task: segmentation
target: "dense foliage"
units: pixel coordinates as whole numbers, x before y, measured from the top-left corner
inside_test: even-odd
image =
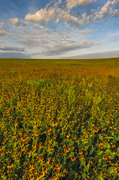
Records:
[[[69,60],[62,61],[47,60],[42,61],[38,60],[0,60],[0,179],[7,180],[33,180],[37,179],[48,180],[64,179],[69,180],[77,179],[86,180],[91,179],[95,180],[112,179],[118,180],[119,176],[118,166],[119,152],[119,67],[119,59],[110,59],[108,60],[75,60],[73,61]]]

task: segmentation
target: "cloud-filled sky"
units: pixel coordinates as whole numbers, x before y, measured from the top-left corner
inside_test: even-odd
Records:
[[[58,58],[85,57],[89,54],[104,54],[108,57],[115,52],[118,54],[119,48],[119,0],[0,0],[0,55],[5,56],[3,55],[7,54],[11,56],[17,55],[23,57],[23,56],[33,58]]]

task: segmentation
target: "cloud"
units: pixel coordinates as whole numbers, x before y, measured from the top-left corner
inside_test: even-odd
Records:
[[[78,50],[92,47],[93,46],[99,44],[99,43],[91,41],[82,41],[82,42],[75,44],[77,43],[73,43],[70,45],[61,44],[59,43],[60,44],[55,44],[55,46],[53,48],[46,51],[42,53],[42,54],[46,56],[59,55],[63,54],[70,51],[77,50],[78,48]]]
[[[27,14],[25,17],[25,21],[30,21],[35,23],[40,22],[45,22],[47,24],[54,19],[57,24],[60,20],[63,20],[65,24],[66,23],[74,24],[78,26],[82,26],[83,25],[89,21],[89,16],[85,16],[87,15],[84,13],[81,18],[80,20],[78,17],[71,15],[70,14],[67,10],[63,9],[57,7],[57,4],[54,5],[54,6],[48,9],[44,8],[43,10],[43,8],[36,12],[37,13],[31,14]]]
[[[92,31],[88,29],[85,29],[80,32],[84,34],[88,34]]]
[[[13,51],[20,52],[24,52],[24,49],[23,48],[11,47],[0,47],[0,50],[3,51]]]
[[[112,4],[110,0],[108,0],[106,4],[104,4],[104,5],[101,9],[101,10],[100,14],[104,14],[107,13],[109,6]]]
[[[59,8],[58,10],[57,8],[56,18],[56,22],[59,22],[60,20],[64,20],[65,23],[69,23],[74,24],[80,26],[82,25],[82,21],[76,17],[71,15],[66,11]]]
[[[119,0],[113,0],[112,3],[113,4],[115,4],[119,2]]]
[[[45,21],[43,22],[48,23],[50,21],[52,21],[50,20],[54,17],[55,13],[56,13],[54,8],[46,9],[47,8],[42,9],[44,8],[41,9],[34,14],[28,14],[25,16],[25,20],[27,21],[38,22]]]
[[[1,30],[4,24],[2,23],[0,23],[0,28]]]
[[[6,36],[6,34],[4,30],[3,29],[3,25],[5,24],[1,23],[0,24],[0,37],[2,37]]]
[[[53,0],[50,4],[46,4],[46,6],[36,11],[26,12],[29,13],[25,15],[24,19],[21,19],[22,16],[17,14],[17,16],[13,18],[9,19],[10,24],[6,21],[4,25],[0,22],[0,35],[1,43],[0,51],[5,53],[10,52],[18,53],[27,52],[27,54],[38,54],[43,57],[47,56],[54,57],[63,57],[85,53],[93,51],[97,48],[104,47],[104,49],[109,45],[104,42],[102,46],[97,46],[98,43],[94,40],[100,41],[104,35],[104,37],[108,37],[108,34],[105,34],[108,25],[112,19],[111,17],[118,15],[119,11],[118,4],[119,0],[107,0],[95,3],[94,4],[95,0]],[[108,16],[108,20],[105,26],[102,26],[100,19],[104,18]],[[5,32],[9,38],[3,40],[1,37],[5,37]],[[92,24],[96,21],[100,21],[97,26]],[[117,23],[117,18],[115,18],[114,22]],[[99,25],[101,26],[100,31],[99,30]],[[107,30],[111,32],[111,28]],[[78,8],[74,9],[73,8],[78,6]],[[93,7],[95,9],[89,9]],[[19,46],[21,48],[15,48]]]
[[[86,29],[83,30],[71,28],[71,27],[67,25],[66,28],[63,29],[63,31],[61,31],[62,27],[58,29],[58,33],[57,31],[53,29],[49,29],[44,26],[43,25],[41,29],[39,24],[32,29],[32,32],[28,33],[29,32],[29,28],[27,28],[25,32],[24,30],[22,35],[22,31],[20,31],[20,30],[13,34],[16,38],[15,40],[20,47],[24,47],[27,54],[31,54],[33,58],[34,57],[38,56],[39,53],[39,57],[52,56],[56,56],[56,58],[59,54],[59,58],[62,55],[71,51],[74,51],[78,49],[78,50],[84,48],[84,49],[90,47],[94,45],[96,45],[96,43],[92,43],[92,41],[87,41],[87,38],[90,37],[89,32],[90,34],[90,30]]]
[[[66,8],[64,9],[58,7],[59,4],[60,3],[62,2],[60,0],[59,3],[54,3],[54,5],[52,7],[48,8],[49,7],[43,8],[33,14],[28,13],[25,17],[25,21],[30,21],[35,23],[44,22],[46,24],[47,24],[51,21],[53,20],[57,23],[61,20],[65,21],[64,22],[64,23],[68,23],[78,25],[78,26],[82,25],[82,20],[81,20],[77,17],[73,15],[72,15],[68,12]]]
[[[101,19],[107,16],[118,16],[119,14],[119,10],[114,8],[113,9],[113,5],[117,3],[118,1],[119,3],[119,0],[116,0],[112,1],[108,0],[101,8],[99,12],[97,11],[95,11],[94,19],[97,20],[97,19]]]
[[[70,10],[74,7],[79,6],[77,5],[84,6],[85,6],[95,1],[96,0],[66,0],[67,5],[66,5],[68,9],[69,10]]]
[[[0,51],[0,58],[20,58],[27,59],[32,58],[28,55],[23,53],[15,52],[4,52],[6,53],[2,52],[2,54]]]
[[[99,11],[96,9],[91,9],[90,12],[84,12],[83,14],[79,14],[77,15],[74,13],[71,14],[70,11],[73,7],[80,5],[81,6],[85,6],[91,3],[97,1],[95,0],[66,0],[66,7],[64,8],[60,8],[59,5],[61,2],[61,1],[54,3],[54,5],[50,7],[48,6],[45,7],[47,8],[43,8],[39,10],[32,14],[30,13],[26,14],[25,19],[26,22],[30,21],[36,23],[45,22],[43,23],[47,24],[53,20],[57,23],[62,20],[63,20],[64,23],[68,23],[73,24],[77,26],[82,26],[89,23],[92,19],[92,23],[95,19],[96,20],[103,18],[107,16],[114,16],[119,14],[119,10],[117,9],[113,9],[113,5],[119,1],[117,0],[112,0],[114,1],[109,0],[103,5]]]
[[[15,18],[13,18],[9,19],[9,22],[13,25],[15,26],[20,25],[27,26],[29,24],[28,21],[18,19],[16,16]]]
[[[20,20],[17,18],[13,18],[9,19],[9,22],[13,25],[19,25],[20,24]]]
[[[52,7],[48,8],[43,8],[33,14],[28,13],[25,17],[25,21],[29,21],[37,23],[39,22],[43,22],[46,24],[53,20],[57,23],[61,20],[65,21],[64,22],[64,23],[68,23],[73,24],[77,26],[82,26],[89,23],[91,21],[100,19],[105,17],[106,16],[111,15],[113,16],[118,15],[119,11],[118,9],[114,9],[112,8],[113,4],[117,3],[119,1],[117,0],[112,1],[108,0],[101,8],[100,11],[99,11],[92,9],[89,14],[85,12],[82,14],[77,16],[72,14],[71,15],[69,10],[78,5],[85,6],[91,3],[97,1],[95,0],[66,0],[66,8],[63,9],[58,7],[59,3],[55,3]]]
[[[7,35],[6,34],[4,30],[0,30],[0,37]]]

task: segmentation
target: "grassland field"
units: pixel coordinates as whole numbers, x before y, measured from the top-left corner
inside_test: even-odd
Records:
[[[0,59],[0,180],[76,180],[119,180],[119,92],[119,58],[110,58],[112,59],[72,60],[56,60],[14,59]]]

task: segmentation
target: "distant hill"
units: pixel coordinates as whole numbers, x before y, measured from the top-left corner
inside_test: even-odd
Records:
[[[93,53],[87,54],[76,56],[68,57],[64,59],[91,59],[106,58],[112,58],[119,57],[119,51],[111,51],[109,52],[104,52],[100,53],[102,52],[98,53]]]
[[[119,57],[119,51],[112,51],[108,52],[104,52],[100,53],[102,52],[96,53],[92,53],[80,55],[67,57],[58,58],[58,55],[57,58],[50,57],[48,58],[41,58],[44,59],[98,59],[102,58],[100,59],[105,58],[115,58]],[[16,58],[27,59],[31,59],[33,58],[29,55],[22,53],[8,52],[6,53],[0,53],[0,58]],[[34,58],[37,59],[41,59],[39,54],[39,58]]]

